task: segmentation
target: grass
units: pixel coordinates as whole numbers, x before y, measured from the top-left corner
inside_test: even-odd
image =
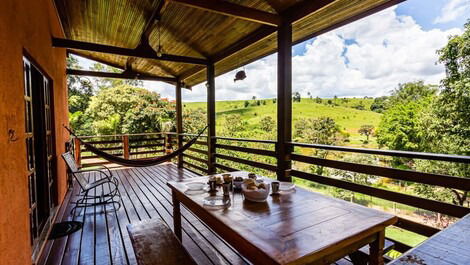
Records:
[[[350,142],[346,145],[353,146],[363,146],[362,142],[366,138],[357,132],[361,126],[367,124],[372,125],[377,128],[381,118],[381,114],[369,110],[374,99],[348,99],[345,102],[343,99],[322,99],[322,103],[316,103],[314,99],[308,99],[304,98],[299,102],[293,102],[293,127],[300,118],[308,118],[329,117],[335,120],[342,130],[350,134]],[[272,99],[259,100],[261,105],[256,105],[257,100],[248,100],[251,106],[245,107],[245,100],[221,101],[216,101],[216,109],[218,133],[220,135],[220,128],[224,126],[226,115],[237,114],[241,116],[241,120],[247,123],[247,130],[252,130],[257,128],[260,121],[264,116],[270,116],[276,121],[277,105]],[[194,109],[201,108],[206,109],[206,102],[186,102],[183,106],[187,109]],[[366,147],[376,147],[375,139],[372,136],[370,142]],[[352,107],[361,103],[366,110],[359,110]],[[326,104],[330,100],[333,104],[335,101],[337,105]]]

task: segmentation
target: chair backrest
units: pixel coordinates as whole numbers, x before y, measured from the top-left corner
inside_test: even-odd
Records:
[[[63,153],[62,156],[67,166],[70,170],[72,174],[82,188],[84,188],[88,183],[88,182],[83,175],[79,170],[78,166],[72,153],[69,151],[70,152]]]

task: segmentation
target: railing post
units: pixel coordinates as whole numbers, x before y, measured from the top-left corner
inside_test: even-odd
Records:
[[[75,137],[74,140],[74,155],[76,162],[76,163],[80,168],[81,166],[81,145],[79,139]]]
[[[172,153],[172,141],[171,134],[167,134],[166,132],[165,137],[166,142],[165,149],[165,153],[168,154]]]
[[[283,181],[291,181],[291,147],[288,143],[292,141],[292,24],[283,22],[278,28],[277,40],[278,48],[277,66],[278,74],[277,79],[278,79],[277,120],[277,143],[276,147],[277,155],[277,179]]]
[[[123,151],[123,155],[125,159],[129,159],[130,155],[129,143],[129,139],[128,135],[123,135],[122,137]]]
[[[177,139],[178,149],[182,148],[183,144],[183,137],[182,135],[183,131],[182,110],[182,98],[181,83],[179,79],[178,79],[176,83],[176,125]],[[178,168],[183,168],[183,154],[179,154],[178,156],[178,160],[177,164]]]
[[[207,135],[208,157],[208,173],[212,174],[216,173],[215,164],[215,152],[216,152],[215,148],[216,126],[215,103],[215,69],[213,63],[209,63],[207,66],[207,115],[208,131]]]

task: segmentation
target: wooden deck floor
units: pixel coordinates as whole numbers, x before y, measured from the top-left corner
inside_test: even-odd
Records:
[[[57,239],[50,243],[38,264],[62,264],[66,265],[87,264],[136,264],[135,258],[126,228],[128,224],[151,218],[161,218],[172,228],[172,206],[170,190],[166,185],[167,180],[197,177],[193,172],[178,169],[173,163],[156,166],[144,168],[134,168],[113,170],[114,174],[120,181],[119,191],[122,197],[121,208],[117,211],[109,211],[100,206],[85,208],[71,216],[70,211],[72,206],[71,201],[75,201],[79,185],[75,185],[73,192],[66,200],[60,211],[64,213],[57,222],[71,220],[84,222],[83,229],[63,238]],[[182,221],[183,227],[183,244],[190,253],[199,264],[249,264],[249,262],[183,207],[182,211],[183,217]],[[88,177],[92,180],[97,177],[93,172]]]

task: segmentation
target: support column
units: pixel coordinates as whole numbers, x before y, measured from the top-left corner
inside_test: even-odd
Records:
[[[183,145],[183,136],[181,135],[183,132],[182,110],[182,92],[181,83],[179,79],[178,79],[176,83],[176,127],[177,137],[178,149],[180,149]],[[177,161],[178,168],[183,168],[183,155],[179,153]]]
[[[277,115],[277,144],[276,148],[277,154],[277,179],[281,181],[291,181],[290,170],[291,172],[291,147],[287,143],[292,141],[292,27],[290,23],[286,24],[282,24],[278,29],[277,40],[278,48],[277,69],[278,73],[277,80],[278,84]]]
[[[207,132],[208,138],[207,140],[208,144],[208,173],[213,175],[216,171],[215,166],[215,142],[216,130],[215,99],[215,70],[214,65],[215,64],[211,63],[207,65],[207,122],[209,127]]]

